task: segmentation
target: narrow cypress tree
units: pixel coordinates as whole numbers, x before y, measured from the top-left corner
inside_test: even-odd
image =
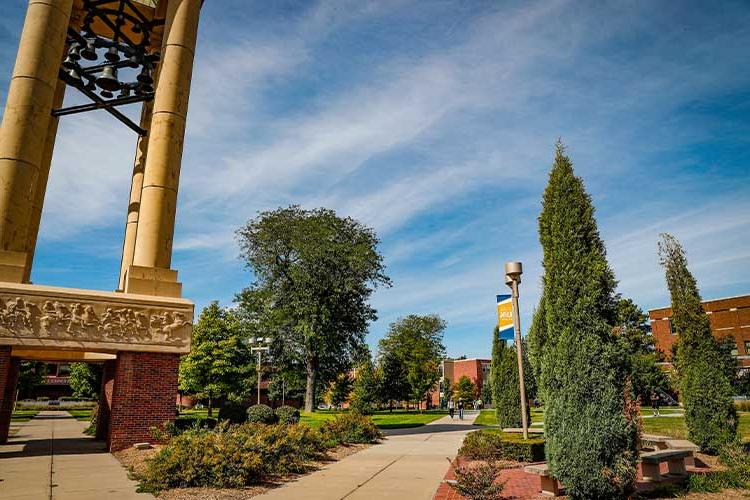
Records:
[[[607,263],[605,248],[599,234],[590,197],[586,192],[582,180],[574,174],[572,164],[558,141],[555,159],[544,194],[539,223],[540,239],[543,249],[544,285],[543,300],[537,313],[544,336],[540,349],[540,383],[545,401],[545,448],[551,473],[565,484],[567,493],[574,499],[623,498],[634,484],[635,474],[637,428],[634,423],[625,418],[624,401],[628,359],[613,329],[616,322],[615,278]]]
[[[506,342],[499,337],[497,327],[493,334],[493,348],[491,370],[491,384],[493,392],[493,397],[498,425],[502,428],[509,427],[520,427],[522,423],[520,408],[520,400],[519,383],[516,351],[508,346]],[[527,416],[530,423],[530,413],[527,405]]]
[[[735,440],[737,436],[737,414],[731,398],[732,394],[731,382],[727,374],[725,357],[721,353],[717,342],[712,334],[709,320],[702,307],[700,294],[695,279],[688,269],[684,250],[678,241],[670,234],[663,234],[658,246],[661,264],[665,270],[667,284],[671,295],[673,327],[678,334],[676,365],[679,376],[680,390],[685,409],[685,418],[690,440],[696,443],[702,451],[716,453],[723,446]]]
[[[530,366],[533,371],[533,375],[536,381],[540,381],[541,371],[542,354],[547,335],[546,328],[546,320],[544,316],[545,307],[543,293],[540,298],[538,306],[533,313],[532,320],[526,339],[527,348],[525,352],[528,357]],[[543,387],[537,386],[538,395],[543,401],[545,398],[543,392]],[[543,279],[542,281],[542,289],[543,287]]]

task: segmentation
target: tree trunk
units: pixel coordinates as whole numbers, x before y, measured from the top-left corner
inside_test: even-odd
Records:
[[[308,358],[306,365],[306,370],[307,374],[306,381],[305,404],[305,411],[310,412],[314,411],[315,395],[315,387],[317,372],[317,359],[313,358]]]
[[[209,394],[208,399],[208,415],[207,415],[209,418],[212,417],[212,398]]]

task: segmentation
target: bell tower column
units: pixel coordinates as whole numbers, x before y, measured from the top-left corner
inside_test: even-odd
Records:
[[[168,0],[161,52],[161,60],[155,93],[138,219],[138,225],[132,266],[128,268],[125,284],[125,292],[155,295],[180,296],[181,286],[177,281],[176,271],[170,270],[177,195],[189,94],[201,0]]]
[[[45,160],[49,132],[53,133],[51,112],[55,98],[59,69],[65,45],[66,35],[72,11],[73,0],[30,0],[14,70],[10,84],[0,135],[0,281],[21,283],[29,280],[31,257],[36,236],[29,234],[39,228],[33,223],[32,215],[40,177],[45,179],[50,165]]]

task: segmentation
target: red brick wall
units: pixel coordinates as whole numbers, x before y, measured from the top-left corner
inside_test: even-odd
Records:
[[[714,336],[718,339],[729,336],[735,339],[739,356],[750,356],[750,349],[745,349],[745,342],[750,340],[750,295],[745,296],[705,301],[702,305],[708,316]],[[672,358],[672,346],[678,338],[678,334],[670,333],[670,319],[672,315],[671,308],[663,308],[649,311],[654,339],[657,348],[664,353],[667,360]],[[744,366],[750,366],[750,359],[740,359],[740,363]]]
[[[11,357],[12,346],[0,346],[0,444],[7,442],[12,411],[13,409],[20,363],[19,359]]]
[[[114,380],[116,365],[116,360],[107,361],[103,364],[102,379],[98,410],[97,423],[96,438],[102,440],[107,439],[112,405],[112,398],[114,386]]]
[[[480,392],[483,384],[482,375],[481,360],[471,359],[473,360],[459,360],[454,362],[453,371],[453,377],[451,383],[454,387],[463,376],[467,376],[477,387]]]
[[[179,360],[179,355],[161,353],[119,352],[116,362],[108,438],[109,451],[117,451],[128,447],[137,442],[153,441],[148,428],[161,426],[166,422],[174,420],[176,416],[175,405]]]

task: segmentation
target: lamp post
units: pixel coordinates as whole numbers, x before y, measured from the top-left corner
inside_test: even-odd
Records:
[[[504,267],[506,285],[511,288],[513,312],[513,317],[518,367],[522,425],[524,440],[528,439],[528,425],[526,407],[526,398],[521,337],[520,318],[518,299],[519,295],[518,286],[521,282],[521,276],[523,271],[521,262],[507,262]]]
[[[262,352],[269,352],[271,348],[267,345],[271,343],[271,338],[267,337],[257,337],[259,338],[252,337],[248,340],[251,345],[251,352],[257,352],[257,400],[256,404],[260,404],[261,382],[261,370]],[[253,347],[252,344],[258,344]]]

